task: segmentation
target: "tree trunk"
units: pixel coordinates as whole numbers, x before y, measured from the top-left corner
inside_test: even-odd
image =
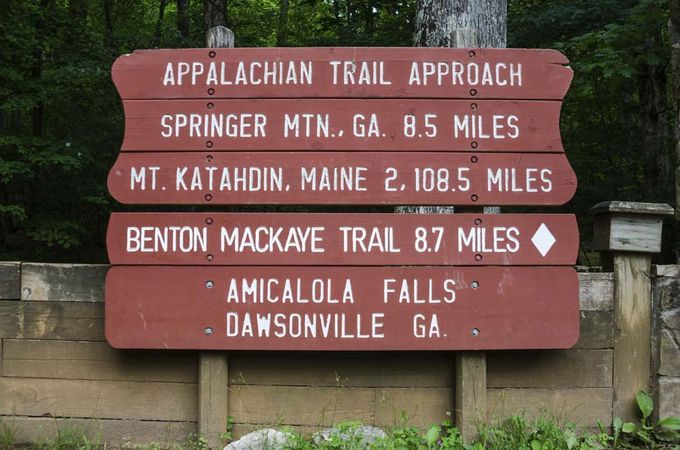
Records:
[[[159,5],[158,16],[156,26],[152,43],[152,47],[157,47],[160,45],[162,30],[164,20],[164,16],[166,5],[167,7],[168,0],[159,0]]]
[[[38,137],[43,136],[44,108],[43,100],[38,100],[36,104],[33,106],[31,114],[32,118],[32,132],[33,136]],[[40,40],[34,51],[34,59],[31,71],[31,77],[38,85],[42,74],[44,45],[44,41]],[[47,9],[50,7],[50,0],[41,0],[39,12],[36,22],[36,29],[40,33],[45,27],[45,17],[48,13]]]
[[[188,0],[177,0],[177,18],[176,23],[178,32],[183,39],[188,39],[189,35],[189,25],[187,12],[188,6]]]
[[[206,30],[207,31],[216,26],[227,26],[227,4],[226,0],[204,0],[204,14]]]
[[[288,39],[288,18],[289,0],[279,0],[279,13],[278,18],[277,41],[277,46],[282,47],[287,45]]]
[[[662,201],[668,185],[670,172],[670,165],[668,148],[669,140],[668,104],[667,91],[667,77],[664,67],[660,64],[645,64],[640,67],[639,90],[640,111],[643,129],[643,143],[644,185],[646,201]],[[647,44],[649,51],[653,52],[663,45],[660,30],[658,34],[649,38]]]
[[[680,262],[680,207],[680,170],[680,0],[669,0],[670,17],[669,26],[669,38],[671,49],[671,64],[672,92],[674,119],[673,128],[674,132],[676,169],[675,174],[675,194],[676,198],[675,221],[675,249],[677,262]]]
[[[113,9],[112,0],[104,0],[103,4],[105,20],[104,41],[105,46],[111,54],[115,53],[114,49],[113,38]]]
[[[474,34],[478,47],[497,48],[504,48],[507,44],[506,34],[507,30],[507,0],[417,0],[414,41],[414,46],[431,47],[461,47],[455,40],[461,36],[460,31],[468,29]]]

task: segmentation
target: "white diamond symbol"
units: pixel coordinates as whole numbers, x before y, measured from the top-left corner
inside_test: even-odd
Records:
[[[531,240],[535,247],[536,247],[543,257],[547,254],[552,247],[556,240],[554,236],[550,231],[546,225],[542,223],[533,236]]]

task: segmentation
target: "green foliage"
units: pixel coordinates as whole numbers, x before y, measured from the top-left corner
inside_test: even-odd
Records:
[[[110,77],[110,66],[118,55],[153,46],[172,48],[204,46],[203,2],[188,1],[188,36],[177,32],[177,2],[167,1],[162,22],[158,22],[159,0],[112,0],[108,21],[105,6],[109,0],[4,0],[0,10],[0,217],[0,259],[84,262],[106,262],[105,231],[110,211],[125,209],[111,200],[106,189],[106,176],[119,151],[123,133],[123,111]],[[508,10],[508,35],[510,47],[559,48],[570,58],[575,77],[562,111],[562,137],[571,163],[580,181],[576,198],[564,208],[578,213],[584,242],[591,238],[588,208],[606,199],[673,202],[673,183],[667,179],[673,168],[672,107],[659,112],[656,131],[649,131],[644,93],[650,91],[650,69],[666,74],[670,53],[667,34],[668,5],[661,0],[510,0]],[[289,0],[286,46],[358,45],[363,46],[411,46],[417,0]],[[235,32],[237,46],[273,46],[276,42],[280,2],[276,0],[229,0],[227,23]],[[651,180],[645,169],[656,162],[645,154],[652,138],[662,148],[656,158],[666,160],[670,170]],[[663,94],[667,88],[662,78],[657,87]]]
[[[637,448],[628,446],[640,445],[650,450],[654,449],[661,448],[663,443],[676,443],[680,442],[680,417],[669,417],[663,418],[655,422],[652,417],[653,409],[653,401],[650,395],[644,391],[639,391],[636,396],[637,404],[642,415],[642,420],[638,424],[631,422],[622,423],[620,419],[616,419],[615,424],[615,435],[617,439],[615,443],[618,444],[618,434],[623,433],[624,440],[620,443],[622,448]]]

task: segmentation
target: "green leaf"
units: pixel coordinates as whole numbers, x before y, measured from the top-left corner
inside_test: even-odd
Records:
[[[530,446],[531,444],[531,450],[541,450],[542,448],[542,446],[540,442],[536,440],[532,440]]]
[[[652,414],[653,408],[653,402],[651,396],[647,393],[642,390],[637,393],[636,398],[639,407],[642,413],[645,420]]]
[[[674,431],[680,430],[680,417],[667,417],[658,421],[657,424],[660,427],[665,428],[669,430],[676,430]]]
[[[432,426],[427,430],[426,437],[426,439],[429,446],[434,445],[439,437],[441,429],[437,426]]]
[[[625,433],[629,434],[635,432],[637,428],[635,424],[631,422],[625,422],[627,423],[623,423],[622,430]]]
[[[622,420],[618,417],[616,417],[613,422],[614,435],[617,436],[619,435],[622,429],[623,424]]]

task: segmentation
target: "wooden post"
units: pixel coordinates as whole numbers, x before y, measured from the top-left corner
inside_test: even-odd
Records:
[[[228,352],[215,352],[201,351],[199,355],[199,376],[198,380],[199,400],[199,414],[198,421],[199,435],[205,438],[209,449],[223,448],[220,435],[227,431],[228,415]],[[206,34],[206,43],[209,48],[234,48],[234,33],[229,29],[223,26],[216,26],[209,29]]]
[[[662,221],[664,216],[672,216],[674,212],[670,205],[613,201],[598,204],[590,210],[594,218],[594,229],[593,248],[604,252],[603,263],[606,269],[614,271],[614,317],[613,414],[625,421],[637,420],[639,416],[635,395],[640,390],[648,390],[651,385],[651,286],[650,279],[652,254],[660,252],[661,244]]]

